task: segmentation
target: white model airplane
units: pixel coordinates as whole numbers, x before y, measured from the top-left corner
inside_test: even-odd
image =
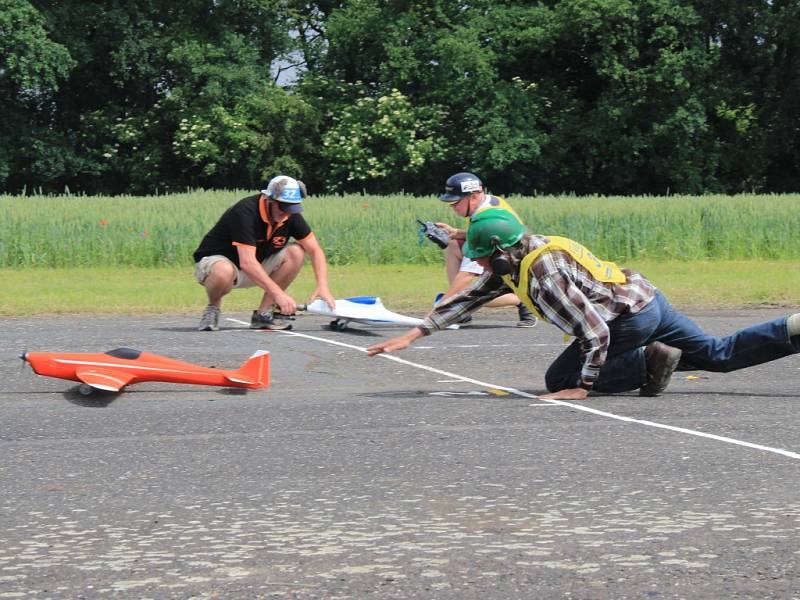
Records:
[[[299,304],[298,309],[310,313],[334,318],[329,324],[330,329],[337,331],[344,331],[350,322],[355,322],[373,326],[402,325],[414,326],[422,323],[422,319],[406,316],[386,309],[379,297],[371,296],[360,296],[336,300],[335,310],[331,310],[324,300],[318,299],[304,306]]]

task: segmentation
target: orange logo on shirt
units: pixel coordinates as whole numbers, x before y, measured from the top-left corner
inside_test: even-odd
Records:
[[[286,245],[287,239],[285,236],[277,236],[272,239],[272,245],[277,248],[278,248],[282,247]]]

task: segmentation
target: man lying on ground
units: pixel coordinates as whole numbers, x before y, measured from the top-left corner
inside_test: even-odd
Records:
[[[455,323],[496,297],[513,291],[540,319],[551,323],[575,339],[550,366],[544,379],[549,392],[542,399],[581,400],[592,390],[603,393],[618,393],[638,389],[641,396],[656,396],[665,390],[679,361],[697,370],[728,372],[764,363],[800,352],[800,313],[744,328],[726,337],[715,337],[704,332],[690,319],[672,307],[662,293],[640,273],[598,259],[585,248],[569,239],[528,234],[515,217],[501,208],[481,212],[472,219],[463,254],[475,260],[486,270],[476,284],[453,297],[450,302],[431,311],[420,325],[404,334],[369,346],[369,356],[404,349],[416,340]]]

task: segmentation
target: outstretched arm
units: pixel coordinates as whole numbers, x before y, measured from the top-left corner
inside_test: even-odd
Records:
[[[414,327],[406,333],[372,345],[367,348],[367,352],[368,356],[373,356],[382,353],[389,353],[405,349],[415,341],[424,335],[422,331],[418,327]]]
[[[308,300],[310,301],[318,297],[323,299],[332,310],[335,310],[335,301],[328,287],[327,261],[323,250],[317,240],[313,233],[298,242],[309,257],[314,271],[317,284],[315,289]]]

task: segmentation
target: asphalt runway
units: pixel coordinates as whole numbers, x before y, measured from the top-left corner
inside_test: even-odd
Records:
[[[220,332],[195,332],[197,316],[1,318],[0,379],[0,598],[422,598],[426,599],[651,598],[800,598],[800,355],[732,374],[678,373],[663,397],[597,396],[576,404],[539,401],[546,366],[564,348],[561,334],[550,325],[518,330],[508,311],[477,313],[473,326],[424,338],[394,359],[365,356],[364,347],[401,329],[326,331],[322,317],[300,316],[292,333],[251,331],[237,321],[224,321]],[[82,397],[74,382],[38,377],[16,357],[22,351],[95,352],[128,346],[207,366],[235,368],[257,349],[270,350],[272,379],[268,390],[248,391],[157,383],[136,384],[121,394]],[[790,311],[753,310],[692,314],[708,330],[719,334]]]

